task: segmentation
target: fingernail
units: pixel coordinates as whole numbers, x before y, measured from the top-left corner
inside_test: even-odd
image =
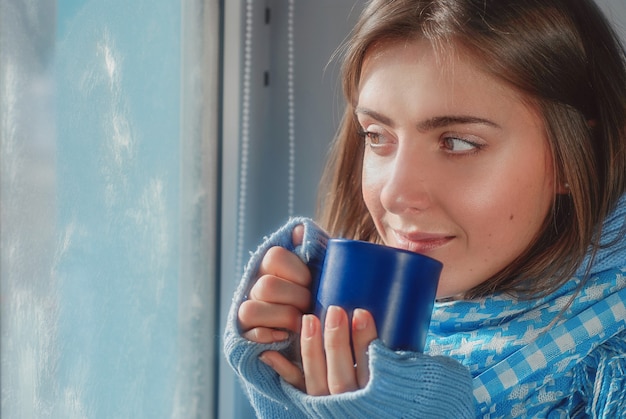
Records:
[[[341,313],[341,309],[337,306],[330,306],[327,311],[326,315],[325,326],[328,329],[334,329],[339,327],[342,319]]]
[[[289,337],[288,333],[284,331],[275,330],[273,331],[272,332],[272,336],[275,341],[281,341],[285,340]]]
[[[356,330],[364,330],[368,325],[367,317],[363,315],[365,314],[363,309],[355,309],[353,313],[353,328]]]
[[[271,367],[273,367],[273,362],[272,364],[271,359],[268,358],[265,353],[264,353],[259,356],[259,360],[266,364],[267,365]]]
[[[312,338],[315,332],[315,327],[314,320],[312,315],[304,315],[302,319],[302,336],[307,339]]]

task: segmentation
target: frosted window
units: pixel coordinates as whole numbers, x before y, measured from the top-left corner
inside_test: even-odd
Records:
[[[0,172],[2,321],[1,373],[2,385],[2,418],[117,418],[212,417],[214,408],[215,302],[216,205],[217,125],[211,116],[203,120],[200,115],[210,110],[216,115],[219,31],[217,1],[132,1],[118,0],[43,2],[24,0],[0,0],[1,130]]]

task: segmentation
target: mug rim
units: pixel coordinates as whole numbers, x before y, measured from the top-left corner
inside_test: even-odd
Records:
[[[435,258],[416,252],[411,251],[406,249],[398,248],[390,246],[383,244],[375,243],[367,241],[344,238],[329,238],[327,246],[332,242],[340,245],[343,244],[356,244],[365,247],[378,248],[382,248],[394,253],[396,252],[413,256],[426,259],[427,261],[431,261],[440,266],[443,267],[443,263]]]

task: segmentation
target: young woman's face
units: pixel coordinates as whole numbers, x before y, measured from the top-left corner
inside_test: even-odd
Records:
[[[368,53],[362,72],[356,114],[366,142],[362,178],[363,197],[384,244],[425,254],[443,262],[444,266],[437,294],[439,298],[457,295],[467,291],[499,272],[523,252],[538,233],[549,211],[555,193],[554,176],[550,151],[540,117],[513,89],[480,71],[467,60],[460,57],[438,60],[427,42],[420,41],[380,45]]]

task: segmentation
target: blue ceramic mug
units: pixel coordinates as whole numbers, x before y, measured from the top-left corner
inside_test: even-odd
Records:
[[[359,308],[366,309],[372,314],[375,321],[379,337],[386,346],[395,350],[423,351],[429,326],[439,278],[442,268],[442,263],[427,256],[404,250],[367,242],[343,239],[331,239],[328,243],[323,265],[314,293],[314,312],[321,320],[323,325],[327,308],[332,305],[339,306],[346,310],[350,318],[354,309]]]

